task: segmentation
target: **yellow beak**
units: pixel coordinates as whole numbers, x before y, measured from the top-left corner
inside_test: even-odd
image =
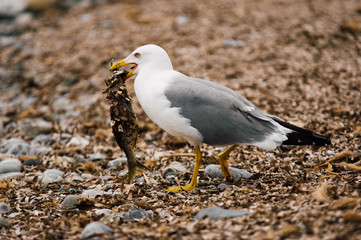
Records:
[[[137,64],[133,63],[126,63],[125,64],[124,59],[112,65],[110,69],[110,72],[112,72],[117,69],[125,66],[133,64],[134,65],[135,65],[133,69],[125,76],[125,80],[133,76],[134,75],[133,72],[137,67]]]

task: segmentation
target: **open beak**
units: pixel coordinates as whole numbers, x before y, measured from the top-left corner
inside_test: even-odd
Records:
[[[133,76],[134,75],[133,72],[137,67],[137,64],[135,63],[126,63],[125,64],[124,59],[112,65],[110,69],[110,72],[112,72],[117,69],[121,68],[128,65],[134,65],[134,67],[132,67],[130,72],[125,76],[125,80]]]

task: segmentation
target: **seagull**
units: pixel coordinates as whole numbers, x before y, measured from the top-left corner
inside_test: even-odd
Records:
[[[224,177],[228,180],[231,176],[227,161],[229,154],[239,145],[252,145],[267,150],[271,150],[281,145],[311,145],[324,146],[332,143],[330,138],[296,126],[289,123],[280,118],[262,111],[240,94],[233,90],[215,82],[190,77],[174,70],[170,59],[166,51],[157,45],[150,44],[139,47],[124,59],[112,65],[110,69],[111,72],[131,64],[131,71],[124,77],[127,79],[135,75],[134,87],[137,98],[141,106],[150,119],[168,133],[177,137],[181,137],[188,141],[195,148],[195,165],[191,181],[188,186],[173,186],[166,189],[171,192],[188,191],[197,187],[197,178],[202,156],[200,147],[202,143],[219,146],[226,145],[232,145],[217,157]]]

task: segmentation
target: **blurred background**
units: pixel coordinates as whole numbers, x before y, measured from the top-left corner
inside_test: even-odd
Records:
[[[169,54],[175,69],[189,75],[220,82],[240,92],[261,108],[302,126],[316,120],[328,128],[323,122],[340,115],[355,119],[360,110],[360,56],[361,8],[358,1],[199,1],[174,1],[56,0],[2,0],[0,4],[0,44],[1,50],[0,83],[0,123],[2,136],[13,134],[31,138],[38,134],[30,129],[26,133],[23,126],[30,117],[33,125],[51,123],[66,132],[78,127],[79,122],[104,121],[107,110],[101,90],[112,59],[118,60],[125,57],[138,46],[150,43],[162,46]]]

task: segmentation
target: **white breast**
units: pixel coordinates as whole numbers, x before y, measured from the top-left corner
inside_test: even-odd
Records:
[[[191,145],[197,146],[201,144],[203,138],[198,130],[191,126],[189,118],[187,119],[180,115],[180,108],[171,108],[171,103],[164,94],[164,91],[175,78],[178,73],[172,70],[168,70],[156,74],[152,73],[148,73],[144,71],[136,77],[134,85],[135,91],[139,102],[143,109],[150,119],[156,123],[160,127],[167,132],[172,135],[185,138]]]

